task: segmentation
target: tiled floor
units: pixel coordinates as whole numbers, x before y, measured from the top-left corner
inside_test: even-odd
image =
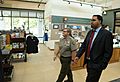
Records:
[[[55,61],[53,61],[53,51],[51,51],[42,44],[40,44],[39,49],[39,53],[35,54],[29,54],[28,57],[28,61],[26,62],[15,63],[13,64],[14,66],[14,74],[11,82],[55,82],[59,73],[60,67],[60,63],[58,59]],[[120,62],[116,63],[110,64],[109,65],[106,70],[104,70],[100,79],[100,82],[109,82],[111,80],[118,78],[120,78]],[[74,82],[85,82],[86,72],[86,70],[84,69],[79,70],[73,71],[74,78]]]

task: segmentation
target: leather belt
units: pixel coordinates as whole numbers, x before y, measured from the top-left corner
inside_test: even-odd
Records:
[[[69,57],[60,56],[63,58],[71,58],[71,56]]]

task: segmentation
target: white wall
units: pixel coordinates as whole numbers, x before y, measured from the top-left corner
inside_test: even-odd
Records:
[[[50,15],[51,15],[53,7],[52,9],[52,6],[53,4],[51,0],[48,0],[47,4],[45,6],[45,18],[48,18],[48,20]]]
[[[119,6],[120,3],[120,0],[112,0],[102,5],[109,7],[104,10],[109,10],[113,9],[120,8],[120,4]]]
[[[93,14],[100,14],[101,15],[102,11],[101,13],[101,8],[99,7],[94,7],[93,5],[93,9],[90,5],[84,5],[84,3],[81,7],[79,3],[72,3],[68,4],[68,2],[61,0],[52,0],[48,1],[48,3],[46,5],[45,12],[45,16],[48,17],[50,15],[64,16],[77,17],[87,18],[91,18]]]
[[[112,9],[120,8],[120,0],[113,0],[112,3],[111,7],[112,5]]]
[[[45,7],[45,23],[46,27],[51,28],[51,15],[62,16],[71,17],[86,18],[91,18],[93,14],[100,14],[101,15],[102,14],[102,10],[101,7],[94,7],[93,5],[93,9],[90,5],[82,5],[81,7],[79,3],[72,3],[68,4],[68,2],[61,0],[48,0],[48,1]]]

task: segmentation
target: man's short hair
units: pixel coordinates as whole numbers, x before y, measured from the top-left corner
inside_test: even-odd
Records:
[[[92,15],[94,16],[98,17],[97,18],[101,23],[101,25],[103,21],[103,17],[100,15]]]

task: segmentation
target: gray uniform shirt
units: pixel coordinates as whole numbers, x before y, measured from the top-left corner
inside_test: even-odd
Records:
[[[61,37],[59,46],[60,48],[60,56],[67,57],[71,57],[72,53],[71,55],[72,51],[73,51],[77,49],[77,46],[75,41],[72,37],[68,36],[67,38],[62,38]]]

